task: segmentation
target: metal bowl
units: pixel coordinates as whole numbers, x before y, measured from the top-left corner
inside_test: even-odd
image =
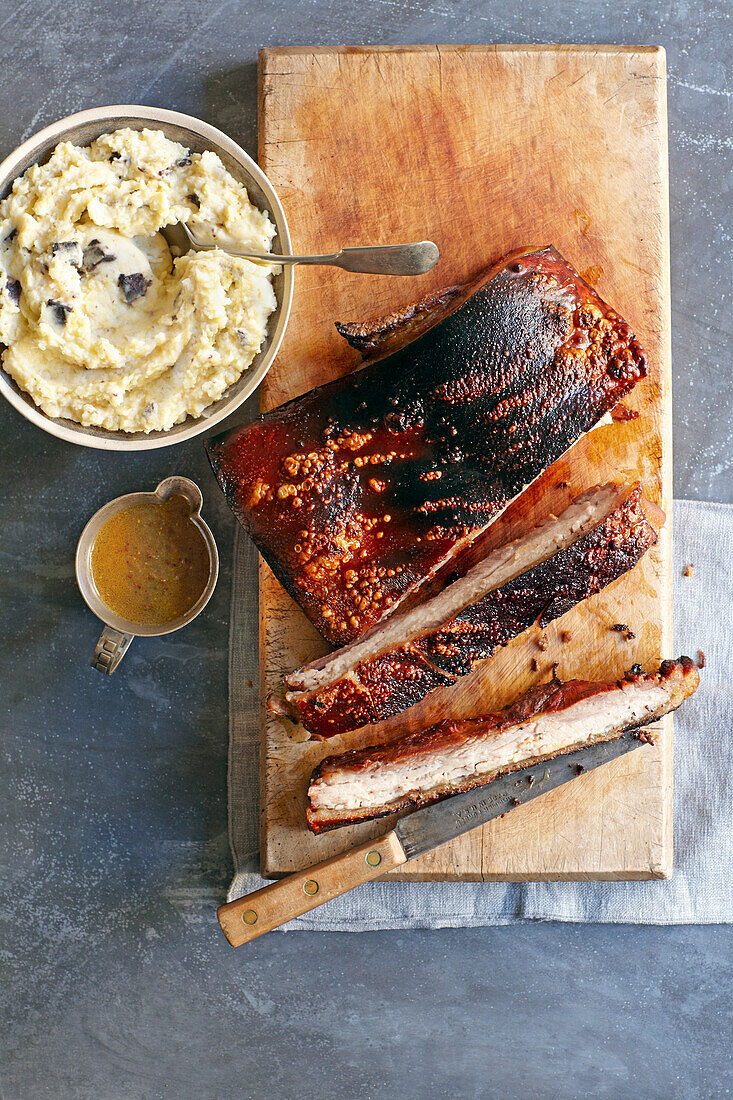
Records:
[[[279,199],[268,179],[253,160],[234,142],[218,129],[193,117],[178,112],[134,105],[118,105],[87,110],[70,116],[42,130],[20,146],[0,164],[0,199],[7,195],[14,180],[35,163],[44,163],[61,141],[67,140],[84,147],[103,134],[125,127],[137,130],[146,128],[159,129],[169,138],[185,145],[196,153],[210,150],[216,153],[233,176],[245,186],[253,203],[268,213],[276,228],[272,249],[275,254],[292,252],[287,222]],[[48,417],[4,371],[0,370],[0,392],[27,419],[54,436],[80,445],[106,450],[149,450],[181,442],[202,433],[229,415],[250,396],[263,380],[280,346],[290,313],[293,290],[293,269],[285,266],[272,278],[277,304],[269,319],[267,333],[260,352],[238,380],[198,418],[191,417],[165,431],[127,433],[83,426],[69,419]]]

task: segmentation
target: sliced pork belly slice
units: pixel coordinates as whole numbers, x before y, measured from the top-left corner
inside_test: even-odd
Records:
[[[690,658],[682,657],[677,661],[664,661],[656,675],[633,670],[616,682],[556,681],[530,689],[523,697],[500,713],[465,721],[446,721],[428,729],[379,746],[326,757],[313,773],[308,790],[307,822],[314,833],[407,809],[419,807],[456,793],[484,785],[498,776],[601,741],[613,740],[625,732],[653,722],[675,708],[698,688],[699,672]]]
[[[623,321],[552,247],[506,257],[469,287],[451,289],[380,323],[338,326],[345,338],[362,352],[382,358],[267,413],[253,423],[207,441],[208,456],[228,502],[281,583],[328,641],[340,646],[360,636],[404,603],[421,596],[436,574],[487,528],[519,493],[601,420],[646,374],[644,351]]]
[[[316,738],[325,738],[390,718],[408,708],[434,690],[454,682],[536,622],[544,626],[630,570],[656,541],[665,514],[643,497],[640,483],[624,487],[609,484],[586,492],[558,516],[551,516],[522,538],[493,551],[464,575],[422,604],[394,615],[357,641],[285,677],[286,692],[267,701],[272,712],[299,720]]]

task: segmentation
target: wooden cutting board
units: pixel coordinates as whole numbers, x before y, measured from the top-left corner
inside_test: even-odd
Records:
[[[569,494],[612,479],[641,477],[647,496],[671,510],[670,304],[665,55],[655,47],[433,47],[265,49],[259,59],[259,161],[283,200],[296,252],[332,252],[345,245],[432,239],[439,245],[442,260],[430,274],[412,280],[356,275],[325,268],[299,268],[291,319],[282,350],[260,390],[263,411],[359,365],[359,357],[337,334],[333,321],[378,317],[445,286],[467,281],[513,248],[553,243],[629,322],[649,354],[649,376],[625,403],[640,416],[597,429],[508,510],[494,537],[497,544],[563,504]],[[561,679],[618,677],[635,661],[651,666],[671,653],[670,520],[658,544],[632,572],[549,627],[516,640],[455,687],[434,695],[392,723],[322,743],[296,741],[288,728],[262,710],[262,871],[267,877],[294,871],[386,830],[389,820],[312,837],[304,823],[307,777],[322,756],[450,716],[470,716],[505,705],[533,683],[548,679],[557,660]],[[557,879],[666,877],[672,866],[672,750],[670,721],[655,748],[642,748],[409,864],[399,877],[415,879]],[[326,651],[327,646],[263,565],[261,572],[261,670],[263,699],[284,673]],[[627,622],[637,636],[627,643],[611,626]]]

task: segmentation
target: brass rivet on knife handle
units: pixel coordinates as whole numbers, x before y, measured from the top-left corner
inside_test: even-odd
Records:
[[[238,946],[263,934],[335,897],[340,895],[363,883],[379,877],[386,872],[406,862],[405,853],[396,833],[392,831],[384,836],[366,843],[321,863],[273,883],[251,894],[222,906],[217,911],[219,922],[229,942],[234,946]]]

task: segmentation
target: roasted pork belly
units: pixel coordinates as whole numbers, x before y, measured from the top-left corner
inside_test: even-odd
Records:
[[[325,738],[388,719],[470,672],[476,664],[536,623],[545,626],[631,569],[655,541],[665,514],[643,497],[640,483],[630,486],[605,485],[583,494],[558,516],[549,517],[523,537],[493,551],[439,593],[418,606],[399,612],[353,643],[286,676],[284,693],[267,700],[272,712],[299,720],[316,738]]]
[[[557,681],[531,688],[523,697],[499,713],[464,721],[445,721],[426,730],[378,746],[327,757],[313,772],[308,791],[307,821],[314,833],[434,802],[442,798],[486,784],[499,775],[535,764],[593,743],[610,740],[655,721],[678,706],[698,688],[699,672],[691,659],[683,656],[677,661],[663,661],[658,674],[645,674],[636,666],[622,680],[610,682]]]
[[[229,504],[282,584],[328,641],[340,646],[360,636],[402,605],[421,598],[433,579],[487,528],[519,493],[610,412],[646,373],[645,355],[629,327],[554,249],[550,247],[509,256],[467,288],[453,288],[380,323],[339,325],[339,331],[364,354],[380,356],[376,361],[267,413],[253,423],[207,441],[208,456]]]

